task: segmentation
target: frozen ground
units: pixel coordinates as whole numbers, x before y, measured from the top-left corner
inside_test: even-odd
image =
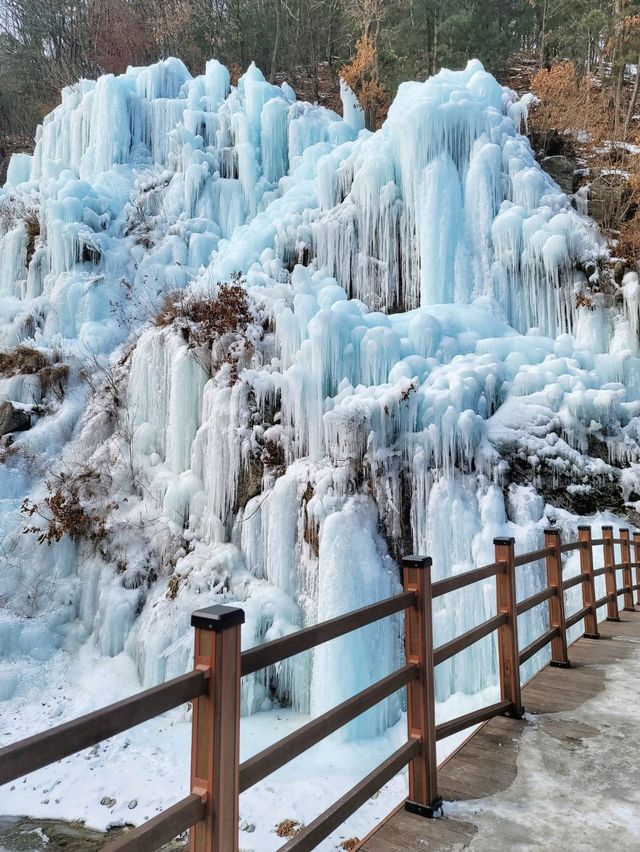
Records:
[[[476,825],[478,830],[469,847],[478,852],[540,849],[572,851],[613,849],[634,852],[640,848],[640,764],[637,757],[640,747],[640,729],[637,712],[640,695],[640,640],[622,639],[635,645],[632,654],[622,662],[605,665],[606,686],[602,692],[574,710],[535,717],[533,724],[524,729],[520,742],[516,779],[506,791],[485,799],[447,805],[447,815]],[[565,720],[581,732],[577,736],[564,738],[553,734]]]

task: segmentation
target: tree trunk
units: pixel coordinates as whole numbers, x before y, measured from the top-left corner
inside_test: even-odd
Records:
[[[618,132],[620,125],[622,102],[622,95],[624,83],[625,65],[622,41],[622,35],[620,34],[616,43],[612,64],[612,70],[618,63],[617,79],[616,77],[614,100],[614,133]],[[624,12],[625,0],[616,0],[615,7],[615,23],[621,22]]]
[[[633,90],[625,117],[622,135],[622,141],[625,142],[627,138],[629,126],[634,113],[640,87],[640,56],[639,54],[637,62],[635,78]]]
[[[276,71],[277,71],[277,60],[281,36],[281,26],[280,5],[279,0],[274,0],[273,4],[276,18],[276,29],[272,54],[270,77],[270,82],[274,83]]]

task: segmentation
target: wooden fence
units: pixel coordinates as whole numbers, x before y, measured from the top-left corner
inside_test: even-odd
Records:
[[[598,639],[598,610],[606,604],[608,619],[619,620],[618,597],[623,596],[624,609],[634,609],[633,593],[640,591],[640,534],[621,529],[619,538],[614,538],[612,527],[602,527],[602,538],[593,540],[590,527],[582,526],[577,541],[562,544],[557,529],[546,530],[543,549],[515,556],[513,538],[495,539],[495,562],[437,582],[431,582],[431,559],[409,556],[402,561],[403,593],[243,652],[240,639],[244,613],[239,607],[215,606],[195,612],[191,618],[195,633],[195,667],[191,672],[100,710],[0,749],[0,786],[104,740],[186,702],[193,700],[191,792],[184,799],[139,827],[124,833],[106,846],[112,852],[119,850],[150,852],[190,828],[190,852],[238,852],[238,795],[398,690],[407,687],[408,738],[406,743],[281,848],[287,852],[312,850],[406,765],[409,769],[409,795],[405,808],[426,817],[433,817],[442,805],[437,786],[436,742],[500,714],[522,716],[520,666],[550,643],[552,666],[568,667],[567,630],[584,619],[584,636]],[[240,764],[239,760],[240,678],[404,610],[406,660],[404,666]],[[497,630],[500,701],[438,725],[435,720],[434,668]],[[433,599],[495,576],[497,615],[434,649],[431,616]],[[520,651],[518,640],[517,617],[548,600],[550,628]],[[516,601],[516,572],[519,567],[541,560],[546,562],[547,587],[524,600]],[[564,581],[562,575],[562,554],[576,550],[580,552],[580,573]],[[582,587],[582,608],[567,618],[563,592],[578,585]],[[606,594],[596,599],[594,579],[604,575]],[[603,565],[594,570],[593,551],[602,547]],[[615,574],[622,571],[622,583],[619,588]],[[619,563],[614,557],[619,546]]]

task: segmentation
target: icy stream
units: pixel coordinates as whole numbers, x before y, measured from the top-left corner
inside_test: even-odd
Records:
[[[0,350],[29,346],[69,368],[65,388],[19,370],[0,372],[0,397],[31,417],[32,427],[3,441],[0,471],[0,744],[188,669],[192,650],[190,611],[217,601],[245,608],[245,648],[397,592],[397,557],[411,550],[432,556],[434,580],[492,561],[494,536],[514,535],[518,551],[542,547],[542,530],[553,521],[570,537],[583,521],[621,523],[625,502],[638,500],[640,361],[638,354],[640,288],[633,272],[614,293],[600,271],[607,252],[596,228],[540,169],[523,134],[528,106],[471,60],[465,69],[402,85],[381,131],[369,133],[351,91],[342,86],[344,116],[297,100],[289,85],[271,86],[253,64],[233,88],[227,70],[215,60],[195,79],[178,59],[69,87],[39,130],[34,156],[15,155],[0,197]],[[113,820],[142,819],[175,798],[173,763],[186,767],[186,716],[181,712],[112,746],[37,775],[16,790],[0,789],[0,812],[85,818],[100,829]],[[402,651],[401,620],[390,619],[243,681],[244,730],[256,749],[275,730],[330,707],[397,667]],[[358,766],[371,768],[402,734],[403,696],[398,694],[350,725],[308,768],[305,787],[296,770],[260,784],[241,807],[256,851],[277,849],[272,822],[283,818],[311,819]],[[437,669],[440,718],[449,718],[496,697],[495,646],[490,637]],[[438,600],[433,626],[436,645],[495,613],[495,589],[490,581]],[[89,533],[38,544],[24,526],[46,527],[51,515],[45,501],[58,491],[79,497]],[[202,343],[188,305],[224,300],[240,286],[248,319]],[[105,786],[88,784],[85,802],[75,785],[94,768],[113,781],[116,756],[125,761],[126,793],[112,808],[97,804]],[[521,646],[546,627],[546,604],[520,619]],[[154,792],[136,788],[135,765],[149,760],[160,779]],[[519,576],[520,597],[541,589],[543,565],[533,565]],[[402,793],[398,778],[370,813],[379,818]],[[104,687],[84,684],[73,672],[95,666]],[[19,509],[26,498],[39,508],[29,518]]]

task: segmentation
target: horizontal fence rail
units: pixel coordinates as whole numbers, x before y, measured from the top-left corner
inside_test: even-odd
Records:
[[[503,573],[505,569],[505,564],[496,562],[443,580],[438,581],[432,584],[432,599],[440,596],[460,589],[474,583],[487,579],[500,573]]]
[[[239,795],[400,690],[407,689],[408,741],[283,846],[285,852],[304,852],[315,848],[397,773],[408,766],[409,795],[404,805],[408,811],[431,818],[442,808],[437,786],[436,743],[500,715],[522,716],[520,667],[550,644],[550,665],[569,667],[567,631],[583,621],[585,638],[599,639],[597,611],[606,606],[608,620],[619,620],[619,597],[626,611],[640,604],[640,533],[622,529],[615,538],[611,527],[602,527],[602,538],[592,539],[591,527],[581,526],[576,541],[561,543],[558,529],[546,530],[542,549],[515,555],[513,538],[494,540],[495,562],[432,583],[430,558],[406,557],[402,562],[403,591],[399,594],[242,652],[240,640],[244,611],[237,607],[213,606],[191,615],[195,634],[195,665],[192,671],[112,705],[0,749],[0,784],[7,783],[193,700],[191,794],[137,828],[126,831],[106,846],[115,852],[150,852],[190,829],[190,852],[238,852],[238,805]],[[405,637],[404,665],[240,764],[239,757],[240,679],[382,619],[404,613]],[[501,700],[436,725],[434,669],[488,636],[496,636]],[[487,580],[495,583],[496,614],[434,649],[432,630],[433,600]],[[518,641],[518,617],[545,603],[548,609],[549,627],[522,649]],[[516,572],[536,562],[546,564],[546,586],[523,600],[516,601]],[[567,616],[565,612],[565,592],[580,587],[583,605]],[[579,573],[563,579],[563,556],[578,553]],[[603,577],[605,594],[596,597],[595,579]],[[594,568],[594,548],[601,548],[602,564]]]
[[[302,629],[291,634],[256,647],[244,652],[242,656],[242,676],[247,675],[295,655],[311,649],[319,645],[406,609],[414,603],[414,592],[406,592],[393,597],[310,627]]]
[[[194,670],[184,675],[114,704],[0,749],[0,784],[4,784],[101,742],[180,705],[196,698],[206,690],[206,671]]]

